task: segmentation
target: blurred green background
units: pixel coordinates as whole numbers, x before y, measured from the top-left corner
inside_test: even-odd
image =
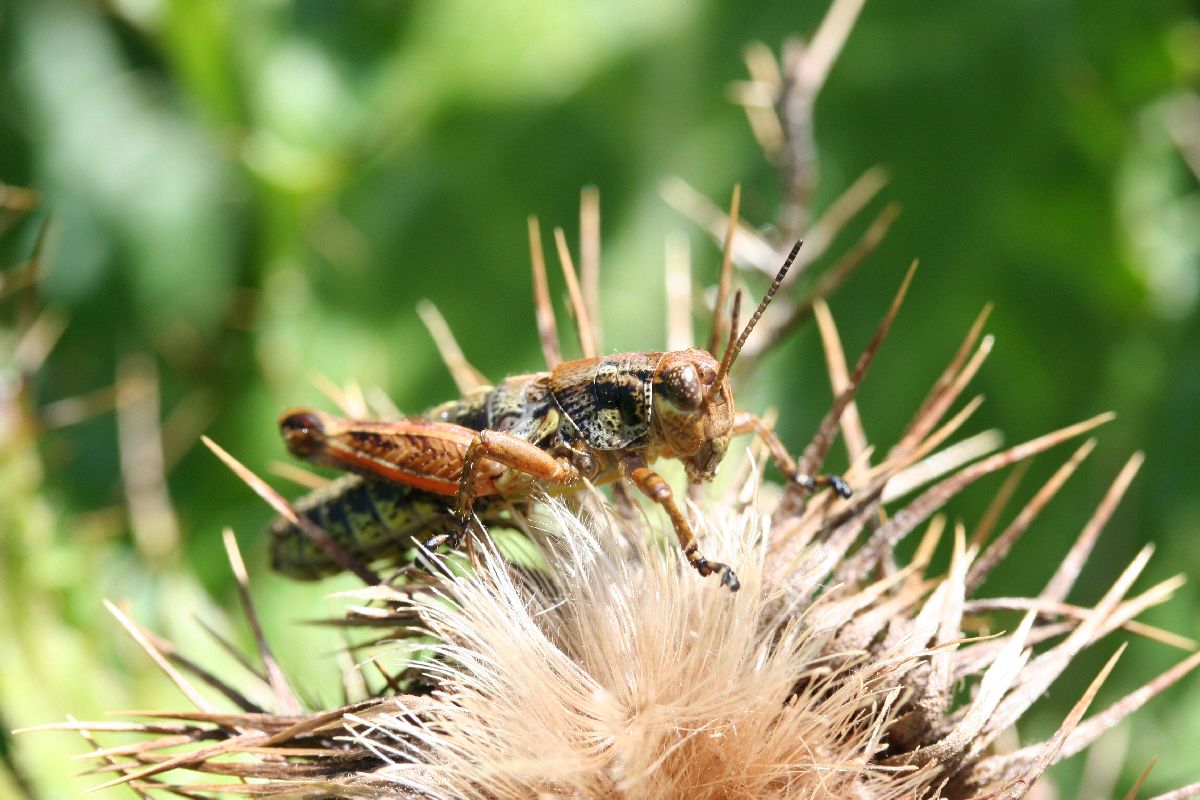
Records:
[[[2,219],[0,264],[5,270],[0,360],[6,395],[0,434],[0,729],[103,715],[117,708],[183,708],[186,703],[102,609],[100,599],[129,600],[135,619],[219,668],[227,667],[192,615],[246,643],[219,534],[234,528],[250,565],[264,621],[286,667],[316,700],[337,703],[336,634],[293,623],[335,611],[323,595],[354,580],[297,586],[267,574],[262,530],[271,513],[197,441],[205,432],[261,473],[283,455],[274,420],[287,405],[332,406],[313,385],[313,375],[383,388],[401,409],[414,412],[455,394],[413,307],[423,297],[440,306],[471,360],[493,378],[542,364],[531,313],[525,217],[533,212],[577,241],[579,188],[595,184],[602,199],[605,320],[609,348],[662,348],[663,242],[672,231],[690,234],[698,280],[714,280],[718,249],[658,195],[662,180],[678,175],[722,205],[740,180],[745,218],[763,224],[778,210],[779,183],[726,90],[745,75],[742,47],[814,31],[824,3],[642,2],[214,2],[210,0],[0,0],[0,181],[41,193],[38,211]],[[1029,0],[936,4],[896,0],[867,5],[816,107],[820,212],[871,165],[887,167],[890,185],[833,249],[841,253],[885,200],[904,208],[882,245],[831,302],[851,359],[864,346],[911,258],[922,259],[914,290],[860,397],[868,435],[885,448],[898,434],[983,304],[992,300],[997,347],[975,385],[988,399],[969,429],[1001,428],[1010,444],[1109,409],[1119,412],[1095,452],[984,591],[1005,596],[1038,591],[1128,455],[1144,448],[1148,462],[1101,541],[1074,600],[1093,601],[1144,543],[1159,551],[1140,587],[1178,572],[1200,577],[1198,461],[1200,446],[1200,187],[1200,129],[1200,23],[1190,3]],[[1190,680],[1111,735],[1106,746],[1126,763],[1122,792],[1151,757],[1161,757],[1147,785],[1160,790],[1200,779],[1200,681]],[[815,330],[810,325],[774,354],[737,397],[746,408],[780,407],[785,442],[802,446],[831,399]],[[66,760],[86,746],[68,733],[0,737],[19,774],[0,769],[0,796],[67,797],[94,783]],[[1027,740],[1050,732],[1114,646],[1117,637],[1081,662],[1021,729]],[[1099,698],[1110,702],[1181,658],[1176,650],[1137,640]],[[168,494],[123,461],[121,441],[145,443],[145,421],[160,419]],[[15,276],[45,230],[40,333],[19,340],[33,314]],[[1146,621],[1196,637],[1200,592],[1195,581]],[[22,397],[13,395],[21,366],[60,323],[67,327]],[[949,511],[973,523],[999,484],[991,479],[956,500]],[[1040,458],[1019,490],[1024,499],[1068,452]],[[112,410],[118,375],[129,414],[121,429]],[[1084,765],[1079,757],[1054,773],[1070,788]],[[23,401],[46,423],[37,430],[18,414]],[[147,507],[127,508],[131,483]]]

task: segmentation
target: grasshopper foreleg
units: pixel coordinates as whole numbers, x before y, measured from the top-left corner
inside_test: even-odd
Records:
[[[750,413],[743,412],[736,415],[733,430],[734,435],[753,433],[759,437],[767,447],[773,460],[788,479],[810,493],[815,492],[819,486],[830,486],[839,497],[846,498],[852,497],[852,491],[848,484],[842,477],[834,475],[810,475],[800,472],[797,464],[773,430],[760,418]]]
[[[704,577],[715,573],[721,575],[721,584],[729,587],[731,591],[738,591],[740,583],[736,575],[728,565],[704,558],[699,552],[695,535],[674,499],[673,492],[666,480],[649,468],[641,457],[627,454],[621,461],[622,470],[627,478],[646,496],[665,510],[672,523],[684,555],[692,566]]]

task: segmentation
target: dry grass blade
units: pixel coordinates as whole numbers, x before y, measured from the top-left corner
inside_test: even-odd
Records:
[[[910,466],[896,472],[887,480],[882,497],[883,503],[889,503],[945,475],[953,472],[970,462],[996,451],[1002,443],[1002,435],[996,430],[987,430],[967,438],[925,457]],[[951,434],[956,429],[977,409],[979,403],[972,401],[928,442],[933,442]]]
[[[325,374],[315,371],[311,376],[312,385],[335,405],[343,416],[356,419],[362,419],[368,417],[369,411],[362,389],[357,383],[350,381],[344,386],[339,385]]]
[[[1135,621],[1134,617],[1152,607],[1167,601],[1184,582],[1181,575],[1161,582],[1139,595],[1124,602],[1103,627],[1104,634],[1121,627],[1131,633],[1189,652],[1195,650],[1196,644],[1193,640]],[[1044,616],[1083,620],[1089,615],[1091,609],[1066,603],[1038,598],[988,598],[968,601],[967,612],[974,614],[998,611],[1023,611],[1034,610]]]
[[[93,749],[92,756],[104,758],[108,764],[115,766],[117,762],[109,755],[104,752],[89,730],[81,727],[78,731],[80,735]],[[136,795],[144,800],[152,800],[151,796],[144,789],[142,784],[135,783],[130,785],[130,788]],[[76,721],[72,717],[68,716],[68,720],[72,722]]]
[[[1121,627],[1130,633],[1165,645],[1170,647],[1188,652],[1195,651],[1200,644],[1194,639],[1139,622],[1131,620],[1124,623]]]
[[[329,485],[331,480],[292,463],[281,461],[273,461],[268,464],[267,471],[310,490],[318,490]]]
[[[955,384],[962,384],[962,375],[972,375],[974,370],[964,367],[977,343],[992,309],[989,303],[982,310],[975,320],[951,361],[931,389],[914,415],[913,420],[889,455],[909,451],[932,430],[959,392],[952,391]],[[976,359],[982,360],[985,351],[981,348],[976,354]]]
[[[691,262],[688,237],[677,233],[668,236],[666,243],[665,270],[666,318],[666,333],[667,349],[671,351],[682,350],[693,346],[695,340],[692,317],[692,303]]]
[[[444,363],[451,375],[459,392],[464,395],[476,388],[490,384],[489,380],[467,360],[444,317],[433,303],[427,300],[422,300],[417,305],[417,312],[430,334]]]
[[[38,418],[45,429],[52,429],[70,426],[115,409],[117,401],[115,386],[109,386],[78,396],[65,398],[47,403],[38,410]]]
[[[783,79],[778,62],[769,47],[761,42],[751,42],[742,53],[750,77],[749,81],[735,82],[729,86],[729,94],[732,102],[743,107],[753,134],[768,160],[777,165],[780,161],[785,138],[781,122],[775,108],[782,90]]]
[[[1150,800],[1186,800],[1190,798],[1200,797],[1200,781],[1156,796]]]
[[[264,710],[231,684],[221,679],[196,662],[179,653],[170,642],[147,631],[141,631],[162,654],[174,664],[185,670],[219,692],[227,699],[245,712],[260,712]],[[216,637],[216,632],[201,623],[209,634]],[[229,643],[218,637],[219,642],[229,648]],[[236,651],[232,651],[236,657],[241,656]]]
[[[19,734],[37,732],[60,731],[77,731],[85,729],[95,732],[131,733],[145,733],[159,735],[186,734],[194,735],[201,730],[195,726],[103,721],[78,722],[72,721],[26,727],[17,729],[13,732]]]
[[[1062,561],[1040,596],[1050,600],[1064,600],[1078,577],[1103,527],[1112,515],[1144,461],[1143,453],[1135,453],[1126,463],[1068,553]]]
[[[800,91],[814,96],[819,93],[848,38],[866,0],[833,0],[809,46],[793,72]]]
[[[323,530],[304,515],[296,513],[288,501],[226,451],[206,436],[201,441],[257,494],[290,523],[296,526],[338,564],[348,571],[352,572],[370,586],[381,582],[375,573],[345,550]]]
[[[1064,755],[1068,756],[1081,751],[1092,743],[1098,737],[1128,717],[1150,700],[1200,667],[1200,654],[1194,654],[1138,689],[1130,693],[1080,725],[1064,745]]]
[[[868,369],[884,340],[898,312],[915,273],[916,267],[915,261],[910,267],[887,312],[857,363],[854,372],[843,390],[836,396],[832,407],[825,415],[812,440],[797,463],[796,474],[813,474],[819,469],[831,445],[845,409],[853,399]],[[788,491],[793,500],[799,499],[802,489],[798,486],[789,486]],[[794,510],[794,505],[786,503],[780,505],[780,509]]]
[[[200,748],[135,769],[130,768],[122,775],[85,790],[85,795],[152,777],[177,768],[192,768],[201,769],[211,767],[210,760],[215,757],[240,752],[243,748],[266,741],[267,737],[261,733],[232,738],[219,744]]]
[[[1147,702],[1200,666],[1200,654],[1194,654],[1140,688],[1122,698],[1098,713],[1078,724],[1061,745],[1061,758],[1067,758],[1080,752]],[[1011,780],[1035,757],[1040,745],[1032,745],[1014,752],[990,757],[980,762],[965,779],[968,784],[976,786]]]
[[[228,559],[236,580],[244,614],[251,627],[255,641],[280,713],[293,715],[301,712],[301,706],[269,648],[250,595],[248,574],[232,530],[226,528],[223,532],[223,541]]]
[[[1016,518],[1005,529],[988,547],[977,560],[968,578],[968,588],[973,591],[978,588],[986,579],[988,575],[1008,554],[1019,539],[1079,465],[1092,452],[1096,443],[1096,439],[1089,439],[1075,451],[1072,455],[1051,477],[1018,514]]]
[[[978,552],[991,535],[1025,475],[1033,462],[1029,460],[1018,464],[1010,473],[985,510],[979,521],[972,531],[969,543],[970,547]]]
[[[593,338],[599,348],[603,342],[603,331],[601,317],[600,276],[601,252],[600,218],[600,205],[599,190],[594,186],[588,186],[581,190],[580,215],[580,277],[585,308],[592,323]]]
[[[850,381],[844,351],[831,312],[823,300],[818,300],[814,305],[814,311],[824,350],[827,369],[829,373],[834,394],[838,395],[847,390]],[[868,447],[868,442],[856,404],[852,399],[847,405],[840,422],[851,462],[863,460]]]
[[[838,573],[838,583],[857,582],[869,571],[881,553],[892,548],[913,529],[960,491],[983,476],[1004,468],[1090,430],[1112,419],[1112,414],[1102,414],[1090,419],[1034,439],[972,464],[932,487],[878,529],[856,554],[847,560]]]
[[[1139,775],[1134,784],[1126,795],[1124,800],[1135,800],[1142,786],[1157,763],[1157,758],[1149,760],[1150,761]]]
[[[713,305],[712,325],[707,345],[708,352],[716,357],[720,345],[724,337],[723,325],[724,311],[732,284],[733,248],[738,226],[738,217],[740,208],[741,184],[735,184],[731,198],[728,216],[728,225],[725,235],[716,298]]]
[[[172,666],[169,661],[154,645],[150,640],[132,620],[114,604],[107,600],[103,600],[105,607],[118,621],[135,641],[141,646],[155,663],[196,707],[206,711],[215,711],[215,707],[186,680],[183,675]]]
[[[120,360],[116,384],[118,443],[125,496],[135,540],[143,554],[153,560],[160,560],[177,550],[180,540],[179,526],[167,487],[161,428],[159,417],[160,406],[158,373],[153,360],[148,356],[131,356]]]
[[[120,766],[113,763],[111,759],[115,757],[127,757],[136,756],[145,753],[192,743],[194,739],[192,735],[175,735],[107,748],[97,748],[92,751],[75,756],[73,760],[83,761],[99,758],[107,759],[111,766]]]
[[[547,369],[552,369],[562,360],[556,322],[548,285],[548,281],[539,223],[536,216],[529,216],[528,221],[528,230],[531,254],[534,297],[534,310],[542,350]]]
[[[1018,800],[1026,796],[1035,782],[1051,764],[1057,761],[1064,743],[1090,705],[1100,688],[1106,680],[1127,646],[1123,643],[1110,658],[1080,699],[1073,707],[1067,717],[1052,738],[1039,747],[1036,755],[1021,775],[1012,781],[994,796],[998,798]]]
[[[897,478],[903,476],[906,471],[919,468],[921,459],[934,458],[930,454],[951,436],[968,420],[983,403],[983,397],[978,395],[973,398],[949,420],[943,423],[914,448],[892,462],[892,468],[904,464],[911,464],[896,474]],[[976,436],[993,435],[993,432],[985,432]]]
[[[1118,604],[1149,559],[1153,548],[1146,548],[1129,565],[1092,611],[1062,643],[1033,659],[1023,672],[1019,685],[998,707],[988,726],[987,733],[975,745],[975,752],[979,752],[1005,728],[1014,723],[1046,690],[1079,652],[1096,640],[1099,629]]]
[[[940,542],[946,526],[946,518],[942,515],[936,515],[932,519],[914,553],[910,564],[918,568],[909,579],[905,588],[909,592],[918,593],[924,580],[924,570],[930,562]]]
[[[69,321],[67,317],[57,312],[42,309],[23,332],[12,352],[13,363],[23,375],[32,375],[38,372],[65,332]]]
[[[764,330],[766,335],[760,334],[747,355],[756,359],[771,348],[775,343],[782,341],[806,322],[816,301],[831,296],[853,273],[879,245],[900,212],[899,207],[893,204],[884,208],[851,249],[831,267],[822,273],[803,297],[792,306],[786,314],[777,316]]]
[[[370,387],[366,393],[366,399],[368,403],[370,416],[384,420],[397,420],[405,417],[398,407],[389,395],[379,387]]]
[[[865,172],[833,202],[830,206],[814,223],[806,234],[807,249],[802,260],[806,262],[815,262],[825,254],[841,231],[870,203],[887,184],[888,178],[887,171],[879,167],[872,167]]]
[[[561,267],[567,286],[571,309],[576,323],[576,329],[582,352],[585,358],[595,357],[598,353],[598,347],[593,335],[594,328],[580,285],[563,229],[557,226],[554,230],[554,236]]]
[[[715,243],[722,243],[729,224],[728,215],[717,205],[680,178],[672,178],[663,182],[659,192],[665,201],[708,233]],[[732,261],[739,266],[748,267],[773,275],[781,259],[780,249],[767,240],[752,227],[744,223],[739,223],[732,253]]]

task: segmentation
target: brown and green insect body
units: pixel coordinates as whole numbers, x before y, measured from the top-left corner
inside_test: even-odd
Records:
[[[422,532],[429,529],[425,509],[453,510],[460,531],[487,498],[525,498],[534,490],[556,493],[575,491],[587,481],[598,485],[624,478],[664,509],[670,519],[686,558],[703,575],[717,573],[730,589],[738,589],[738,579],[727,565],[705,559],[668,483],[648,466],[662,458],[682,461],[690,483],[712,480],[733,436],[752,432],[762,437],[786,476],[811,490],[819,484],[831,486],[844,498],[851,493],[841,478],[798,475],[796,465],[774,434],[755,415],[735,413],[728,371],[796,256],[798,242],[741,335],[734,341],[738,301],[735,297],[730,341],[720,362],[709,352],[693,348],[679,351],[621,353],[560,363],[550,371],[512,377],[494,387],[480,387],[421,416],[392,422],[342,420],[315,410],[295,410],[285,413],[279,424],[290,452],[315,463],[405,485],[425,495],[411,495],[411,502],[422,510],[412,514]],[[311,507],[325,513],[342,498],[329,495]]]

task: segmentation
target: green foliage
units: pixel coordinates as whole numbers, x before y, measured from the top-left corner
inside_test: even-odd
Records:
[[[232,600],[219,530],[236,530],[287,667],[311,674],[311,687],[331,687],[336,636],[298,632],[293,620],[322,616],[321,590],[265,577],[265,507],[196,441],[204,431],[260,473],[283,454],[273,423],[287,405],[324,404],[311,376],[381,387],[407,412],[437,403],[455,391],[413,309],[420,297],[438,304],[473,362],[494,378],[541,365],[531,310],[525,218],[533,212],[577,241],[579,187],[598,185],[603,207],[605,325],[612,348],[662,347],[662,242],[670,231],[689,231],[701,280],[712,281],[720,254],[657,196],[661,181],[677,174],[720,203],[742,181],[744,216],[756,224],[775,217],[779,187],[725,86],[744,77],[742,46],[813,30],[824,4],[653,3],[275,2],[8,0],[0,11],[0,180],[42,192],[43,208],[0,236],[0,266],[28,259],[37,230],[48,220],[53,234],[40,297],[70,324],[31,386],[30,409],[106,389],[131,356],[150,355],[160,380],[170,492],[181,539],[161,554],[129,534],[117,434],[112,413],[33,438],[3,439],[1,716],[8,727],[99,715],[117,706],[178,706],[168,687],[100,611],[101,597],[132,598],[137,620],[205,653],[188,612]],[[1021,546],[1036,563],[1057,560],[1130,451],[1145,448],[1148,463],[1102,545],[1095,582],[1103,586],[1145,541],[1159,542],[1158,573],[1199,573],[1200,496],[1195,492],[1200,409],[1200,192],[1179,140],[1200,151],[1200,25],[1183,2],[1009,2],[930,6],[910,0],[868,5],[815,109],[822,209],[871,165],[884,164],[904,213],[869,262],[831,302],[851,357],[865,344],[911,257],[923,261],[915,288],[861,395],[874,440],[892,441],[984,302],[993,301],[997,347],[981,378],[988,402],[978,422],[1020,440],[1109,408],[1119,413],[1094,457]],[[780,407],[784,442],[803,443],[830,399],[814,331],[806,329],[739,391],[739,403]],[[1152,787],[1190,780],[1200,693],[1184,688],[1137,718],[1129,770],[1159,754]],[[89,783],[67,780],[65,755],[81,745],[65,737],[19,737],[12,755],[42,796],[60,796]],[[1165,647],[1139,643],[1118,669],[1115,695],[1177,659]],[[1200,596],[1194,588],[1148,621],[1194,636]],[[1028,592],[1045,574],[1019,574],[1019,559],[993,583]],[[951,511],[976,520],[987,495],[968,495]],[[1065,689],[1048,704],[1047,719],[1057,720],[1078,694]],[[1026,490],[1055,466],[1048,458],[1033,467]]]

